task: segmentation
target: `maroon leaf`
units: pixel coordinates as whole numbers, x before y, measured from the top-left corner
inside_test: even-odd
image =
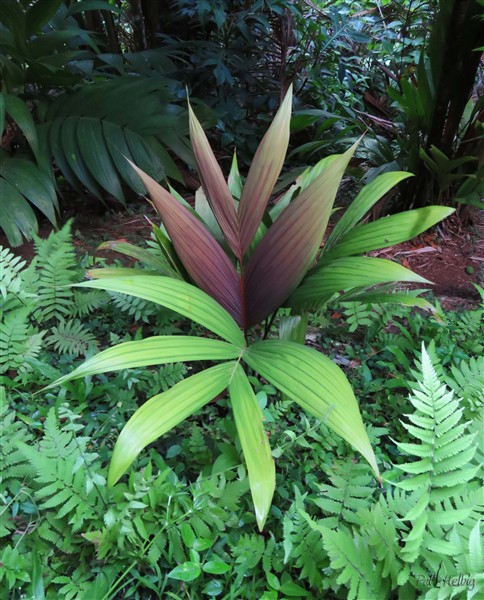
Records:
[[[331,162],[298,197],[287,206],[258,245],[247,265],[244,284],[247,310],[247,327],[257,324],[277,309],[295,289],[313,262],[320,246],[339,184],[345,169],[356,147],[354,146]]]
[[[170,237],[173,245],[179,257],[190,276],[197,285],[221,304],[236,321],[240,325],[242,321],[240,279],[233,265],[221,247],[198,219],[166,190],[132,163],[130,163],[140,177],[147,189]]]
[[[241,247],[243,255],[247,251],[260,224],[268,201],[283,165],[289,141],[292,98],[292,86],[291,86],[270,127],[264,136],[258,148],[252,163],[243,189],[239,207],[239,214]]]
[[[212,151],[203,129],[189,105],[190,137],[204,191],[213,213],[229,245],[237,258],[241,255],[238,231],[238,219],[233,199],[220,167]]]

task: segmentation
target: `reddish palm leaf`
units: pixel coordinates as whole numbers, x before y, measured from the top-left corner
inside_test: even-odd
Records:
[[[233,199],[220,167],[212,151],[204,131],[189,104],[189,120],[191,141],[204,191],[213,213],[219,224],[230,247],[236,256],[240,257],[240,248],[237,215]]]
[[[240,236],[242,253],[247,251],[260,224],[268,201],[283,165],[289,141],[292,98],[292,86],[291,86],[272,123],[261,142],[253,160],[243,189],[239,207]]]
[[[179,202],[166,190],[132,163],[131,164],[145,185],[153,201],[155,207],[159,213],[179,257],[190,276],[197,285],[221,304],[236,321],[240,325],[242,321],[241,308],[240,280],[238,274],[226,254],[200,221],[184,206]]]
[[[253,326],[274,312],[295,289],[314,260],[320,246],[339,184],[345,169],[356,147],[356,144],[344,154],[332,161],[296,199],[287,206],[258,245],[247,266],[245,277],[245,289],[247,309],[247,327]]]

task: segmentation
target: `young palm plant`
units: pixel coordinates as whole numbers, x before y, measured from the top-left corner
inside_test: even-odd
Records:
[[[163,305],[198,323],[216,337],[164,336],[123,343],[95,355],[52,386],[74,378],[128,368],[182,361],[210,360],[218,363],[193,375],[148,400],[128,421],[116,442],[109,469],[108,483],[113,486],[145,447],[227,389],[240,442],[245,457],[257,523],[262,530],[270,507],[275,485],[275,469],[261,411],[245,370],[249,367],[337,433],[363,455],[379,478],[378,467],[351,387],[342,370],[323,354],[300,343],[304,338],[302,311],[319,306],[340,290],[348,297],[377,296],[369,301],[409,301],[409,296],[366,290],[367,286],[397,281],[423,282],[422,278],[390,260],[353,256],[411,238],[452,212],[443,207],[429,207],[367,224],[357,225],[372,205],[407,173],[386,174],[363,189],[338,224],[321,251],[321,245],[339,183],[355,148],[324,160],[302,176],[270,212],[266,207],[283,165],[288,144],[292,97],[290,89],[274,120],[260,144],[243,187],[234,164],[227,184],[195,114],[190,110],[190,134],[204,190],[198,196],[199,214],[132,164],[147,189],[163,223],[165,231],[154,228],[166,257],[166,263],[159,263],[148,253],[149,269],[102,269],[89,272],[92,279],[79,285],[129,294]],[[265,339],[275,314],[282,307],[292,308],[280,339]],[[425,301],[411,296],[413,304]]]

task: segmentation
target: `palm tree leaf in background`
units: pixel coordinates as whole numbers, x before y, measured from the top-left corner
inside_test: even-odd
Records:
[[[79,123],[79,119],[74,116],[65,119],[62,123],[60,134],[60,139],[65,156],[72,171],[83,186],[98,198],[102,200],[101,192],[98,185],[85,164],[77,139],[77,130]]]
[[[32,234],[37,232],[37,219],[30,205],[14,186],[2,177],[0,177],[0,220],[1,226],[6,235],[10,245],[14,247],[19,245],[23,242],[22,235],[28,240],[32,239]]]
[[[119,125],[108,121],[102,121],[103,134],[106,141],[108,150],[112,160],[117,170],[126,183],[137,193],[141,195],[145,193],[145,189],[127,161],[135,161],[130,151],[124,131]]]
[[[52,123],[50,127],[43,125],[39,127],[39,133],[44,142],[44,144],[49,151],[60,170],[67,181],[77,192],[82,193],[82,186],[79,181],[67,160],[61,138],[61,133],[63,121],[61,120],[57,120]]]
[[[82,2],[73,3],[68,7],[67,13],[69,16],[82,12],[93,10],[107,10],[116,13],[121,13],[122,9],[119,7],[111,4],[106,0],[82,0]]]
[[[40,210],[49,220],[56,227],[56,212],[57,198],[53,182],[50,177],[38,168],[36,164],[26,159],[16,158],[5,158],[0,160],[0,175],[19,191],[26,199]],[[0,201],[7,202],[7,198],[0,197]]]
[[[38,163],[42,165],[42,157],[39,151],[39,146],[37,132],[33,118],[25,102],[16,96],[10,95],[5,95],[4,98],[6,112],[18,126],[27,140],[31,148]]]
[[[44,24],[48,23],[55,14],[64,0],[37,0],[28,10],[25,16],[26,36],[29,37],[38,32]]]
[[[166,174],[164,166],[161,160],[148,144],[146,139],[137,133],[129,129],[124,128],[125,135],[127,143],[136,165],[154,179],[158,181],[166,177]]]
[[[186,126],[183,122],[187,112],[172,102],[174,94],[169,88],[169,80],[156,75],[149,77],[124,76],[83,86],[75,92],[60,95],[50,106],[43,126],[50,153],[67,180],[78,189],[84,187],[100,198],[100,187],[123,203],[124,199],[122,187],[123,180],[138,193],[143,193],[143,187],[126,161],[131,160],[157,181],[168,176],[182,182],[181,174],[166,148],[165,139],[178,140],[186,156],[188,143]]]
[[[86,166],[99,185],[103,188],[110,194],[123,203],[125,202],[123,192],[120,184],[120,180],[106,143],[102,124],[100,120],[91,118],[85,118],[77,125],[77,137],[78,145]]]
[[[3,136],[3,134],[5,126],[5,117],[6,111],[5,98],[2,92],[0,92],[0,136],[4,137]]]

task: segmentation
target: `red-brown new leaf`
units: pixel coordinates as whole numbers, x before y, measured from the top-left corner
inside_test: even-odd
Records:
[[[238,232],[238,219],[233,199],[220,167],[212,151],[204,131],[189,105],[190,135],[191,141],[204,191],[213,213],[230,247],[236,257],[240,257],[240,246]]]
[[[131,163],[146,187],[169,235],[172,243],[179,257],[190,276],[198,286],[222,305],[236,321],[240,326],[242,323],[241,296],[239,277],[233,265],[221,247],[204,226],[190,211],[179,202],[166,190],[144,172]]]
[[[356,145],[328,165],[300,195],[286,207],[258,245],[250,259],[245,274],[245,291],[247,318],[247,327],[252,326],[260,322],[276,310],[296,288],[315,259],[323,237],[342,175],[356,147]]]
[[[243,255],[247,251],[261,222],[266,206],[283,165],[289,141],[292,97],[292,87],[290,87],[269,129],[261,141],[251,165],[242,193],[239,208],[239,218],[241,247]]]

